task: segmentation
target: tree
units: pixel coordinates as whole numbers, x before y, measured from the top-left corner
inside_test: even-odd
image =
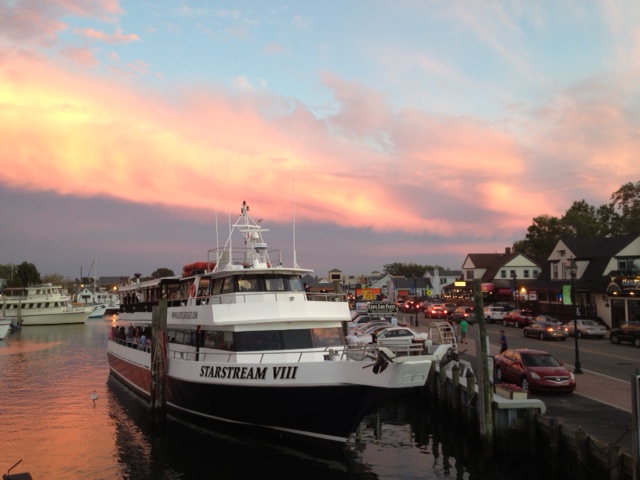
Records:
[[[629,182],[612,194],[610,203],[596,207],[587,204],[585,200],[575,201],[561,218],[543,215],[534,218],[532,225],[528,227],[525,239],[514,242],[513,247],[514,251],[527,254],[538,259],[545,259],[561,237],[604,237],[608,235],[619,235],[629,233],[640,233],[640,182],[634,183]]]
[[[175,275],[173,271],[171,269],[164,267],[156,269],[151,275],[151,278],[156,279]]]
[[[425,265],[419,265],[415,263],[397,263],[388,264],[383,266],[383,272],[393,276],[403,276],[409,278],[414,276],[421,277],[429,270],[436,269],[434,268],[443,269],[439,266]]]
[[[623,185],[617,191],[612,194],[609,206],[614,213],[612,228],[614,234],[640,233],[640,181],[634,184],[630,182]]]
[[[34,264],[25,261],[18,265],[17,267],[14,278],[12,283],[10,282],[9,286],[24,287],[29,285],[41,283],[40,275],[37,269]]]
[[[525,239],[514,243],[513,248],[515,252],[523,253],[537,259],[542,259],[547,257],[557,242],[560,237],[569,235],[569,232],[559,218],[546,215],[541,215],[533,219],[533,224],[528,227]]]

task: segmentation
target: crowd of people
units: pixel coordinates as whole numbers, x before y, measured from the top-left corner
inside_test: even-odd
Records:
[[[123,326],[118,327],[114,325],[110,331],[109,338],[112,341],[116,341],[134,348],[142,350],[149,350],[151,347],[151,326],[142,327],[130,325],[127,329]]]

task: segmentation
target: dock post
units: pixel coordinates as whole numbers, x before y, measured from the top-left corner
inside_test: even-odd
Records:
[[[460,395],[461,397],[460,376],[461,371],[459,367],[456,363],[452,368],[451,404],[454,414],[455,418],[458,418],[460,412],[461,406],[461,402]]]
[[[478,389],[479,397],[477,402],[478,408],[479,426],[484,459],[492,459],[494,454],[493,403],[493,394],[488,360],[489,354],[483,304],[481,280],[476,278],[473,283],[474,309],[475,319],[478,326],[478,333],[477,344],[480,348],[478,375]]]
[[[151,359],[151,408],[154,423],[163,424],[166,419],[166,413],[165,380],[167,361],[167,299],[162,297],[158,306],[154,306],[152,312],[152,328]]]

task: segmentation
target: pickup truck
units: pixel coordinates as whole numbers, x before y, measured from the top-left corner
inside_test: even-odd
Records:
[[[487,323],[502,323],[506,310],[501,306],[488,306],[484,308],[484,315]]]

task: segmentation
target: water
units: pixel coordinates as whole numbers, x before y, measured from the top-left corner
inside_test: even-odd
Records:
[[[34,479],[180,479],[265,477],[320,479],[487,479],[504,480],[513,478],[537,478],[532,469],[523,477],[522,464],[513,471],[507,466],[481,474],[476,461],[477,443],[454,433],[431,413],[422,399],[410,398],[381,405],[363,420],[360,437],[342,448],[328,449],[308,446],[300,442],[282,442],[262,433],[229,426],[194,425],[182,419],[171,416],[163,430],[150,424],[147,404],[110,377],[106,354],[106,341],[111,325],[109,321],[98,320],[82,325],[26,327],[0,341],[0,472],[4,472],[22,458],[22,462],[12,473],[29,471]],[[91,399],[94,389],[99,397],[95,403]],[[254,408],[248,398],[246,408]]]

